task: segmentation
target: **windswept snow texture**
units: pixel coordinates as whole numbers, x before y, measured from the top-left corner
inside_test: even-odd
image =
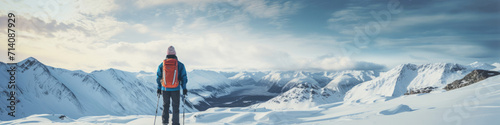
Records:
[[[248,124],[252,125],[273,124],[298,124],[309,125],[313,124],[324,125],[338,124],[345,125],[366,125],[364,124],[386,125],[490,125],[499,123],[500,109],[500,76],[494,76],[474,84],[452,91],[396,97],[390,100],[367,104],[338,102],[316,106],[308,109],[294,110],[271,110],[263,108],[252,108],[248,107],[240,108],[212,108],[202,112],[186,113],[185,123],[191,125],[201,125]],[[32,115],[26,118],[7,121],[0,121],[0,124],[107,124],[128,124],[132,125],[147,124],[153,124],[154,115],[104,116],[89,116],[76,119],[71,117],[65,120],[58,119],[58,115],[42,114],[40,115]],[[161,123],[161,119],[156,119],[157,124]]]

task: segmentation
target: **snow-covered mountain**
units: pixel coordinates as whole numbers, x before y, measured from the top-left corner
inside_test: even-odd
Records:
[[[192,94],[188,95],[188,99],[192,102],[197,109],[202,111],[212,107],[223,106],[246,106],[260,102],[261,100],[266,101],[270,98],[266,96],[275,96],[278,94],[273,94],[266,92],[267,88],[265,85],[259,84],[256,82],[265,74],[261,72],[219,72],[203,70],[194,70],[188,73],[188,87]],[[263,94],[267,98],[244,98],[244,96],[258,96]]]
[[[185,123],[191,125],[204,125],[241,124],[250,125],[275,124],[280,125],[284,124],[311,125],[329,125],[333,123],[344,125],[363,125],[367,124],[382,125],[455,125],[459,124],[468,125],[490,125],[499,123],[500,109],[499,105],[500,99],[500,91],[497,91],[500,86],[500,76],[493,76],[477,83],[454,90],[440,93],[434,93],[419,95],[412,95],[401,97],[377,103],[365,104],[346,104],[342,102],[321,105],[308,109],[290,110],[272,110],[261,108],[242,107],[220,108],[212,108],[202,112],[186,113]],[[99,125],[104,124],[151,124],[156,116],[150,115],[108,116],[90,116],[78,118],[67,117],[61,121],[60,115],[46,114],[36,114],[25,118],[7,121],[0,121],[0,124],[24,124],[28,123],[41,124],[95,124]],[[157,118],[155,123],[161,123],[161,119]]]
[[[252,105],[253,108],[281,109],[303,109],[336,102],[355,103],[367,103],[399,97],[410,90],[432,87],[440,88],[453,81],[461,78],[474,69],[498,70],[498,62],[492,65],[476,62],[469,65],[462,65],[450,63],[439,63],[419,65],[411,64],[403,64],[383,73],[372,71],[305,72],[301,71],[239,72],[219,72],[203,70],[195,70],[188,72],[188,86],[189,90],[187,107],[189,112],[203,111],[213,107],[244,107]],[[92,115],[151,115],[156,107],[156,73],[146,72],[127,72],[116,69],[99,70],[88,73],[81,71],[74,71],[47,66],[32,57],[18,63],[17,81],[18,103],[16,107],[16,114],[21,117],[37,114],[64,114],[73,118]],[[7,86],[0,86],[0,98],[7,98],[8,92]],[[8,76],[7,72],[0,72],[0,82],[7,83]],[[7,70],[7,64],[0,62],[0,70]],[[0,107],[7,107],[7,101],[0,101]],[[1,115],[6,115],[7,109],[0,108]],[[9,117],[2,116],[2,121]]]
[[[254,108],[279,109],[277,110],[294,109],[306,109],[323,104],[326,104],[335,102],[342,101],[342,98],[336,97],[336,92],[326,88],[322,88],[315,84],[301,83],[289,90],[263,103],[261,103],[251,106]]]
[[[367,82],[362,83],[352,88],[346,95],[344,99],[347,102],[372,103],[377,101],[389,99],[400,96],[409,91],[427,88],[443,88],[445,85],[463,77],[474,69],[489,69],[494,68],[489,65],[481,64],[476,62],[470,65],[463,65],[451,63],[438,63],[418,65],[412,64],[402,64],[384,73],[379,77]]]
[[[147,115],[154,114],[157,100],[156,91],[156,84],[153,78],[154,74],[145,72],[135,73],[127,72],[115,69],[102,70],[89,73],[81,71],[72,71],[45,65],[34,58],[27,58],[17,64],[16,80],[17,84],[16,91],[16,96],[19,101],[16,105],[16,117],[24,117],[34,114],[51,113],[64,114],[73,117],[79,117],[91,115]],[[0,98],[7,98],[8,87],[2,85],[0,88],[1,93]],[[8,74],[2,71],[0,82],[7,83]],[[3,117],[8,110],[4,108],[0,108],[0,112],[2,115],[2,120],[12,117]],[[0,69],[5,72],[8,66],[4,63],[0,63]],[[5,107],[9,104],[5,101],[0,102],[1,107]],[[192,107],[187,105],[188,111],[198,111]]]
[[[302,83],[306,83],[315,84],[319,86],[319,87],[323,87],[325,86],[332,80],[339,75],[337,72],[313,72],[293,71],[272,71],[266,75],[261,78],[258,82],[264,84],[265,84],[269,87],[268,91],[274,93],[283,93],[296,86]]]
[[[257,104],[251,107],[273,109],[305,109],[320,105],[325,104],[342,101],[346,92],[356,85],[365,81],[368,81],[378,76],[378,73],[371,71],[339,71],[341,72],[321,73],[310,73],[309,76],[304,75],[304,73],[300,72],[296,72],[295,75],[299,77],[293,79],[288,82],[284,87],[291,86],[289,90],[279,95],[264,103]],[[323,79],[330,78],[330,82],[325,86],[325,83],[321,84],[312,78],[321,78]]]
[[[476,61],[477,62],[474,62],[468,65],[469,66],[474,69],[489,70],[491,70],[496,68],[499,66],[494,66],[499,64],[495,63],[491,64],[484,63],[481,63]]]
[[[374,71],[341,71],[343,72],[336,73],[336,77],[328,83],[325,87],[325,88],[330,89],[336,92],[340,98],[344,99],[343,98],[346,92],[350,90],[351,88],[360,83],[367,81],[369,81],[379,76],[379,73]]]
[[[231,80],[233,80],[233,81],[243,85],[244,84],[248,84],[247,82],[243,82],[243,81],[247,81],[254,82],[258,81],[263,78],[266,74],[263,72],[250,72],[242,71],[244,72],[240,72],[234,75],[232,75],[228,78]]]
[[[259,83],[268,83],[269,89],[268,91],[271,92],[276,93],[280,93],[284,92],[283,88],[287,83],[293,79],[295,78],[293,77],[295,72],[290,71],[286,72],[279,72],[273,71],[268,74],[261,79],[260,78]]]
[[[284,100],[295,100],[296,102],[309,103],[308,105],[313,106],[317,104],[322,104],[334,101],[338,101],[338,99],[332,99],[335,92],[329,89],[322,90],[318,90],[321,89],[338,76],[343,76],[338,72],[315,72],[293,71],[282,71],[260,72],[244,72],[230,73],[218,72],[228,78],[222,78],[223,79],[229,79],[224,81],[229,81],[229,83],[225,82],[220,82],[221,86],[216,87],[212,86],[206,86],[201,89],[194,90],[195,95],[200,95],[196,98],[197,100],[190,100],[199,106],[196,107],[201,110],[204,110],[210,107],[232,106],[247,106],[262,102],[281,102]],[[323,97],[317,93],[323,93],[326,95],[332,95],[332,97]],[[313,99],[310,99],[311,97],[304,98],[309,95],[312,96],[317,96]],[[273,101],[267,101],[275,96],[276,97]],[[197,73],[193,71],[187,74]],[[304,94],[295,94],[298,92]],[[305,94],[307,93],[313,93],[311,94]],[[288,104],[282,103],[280,103],[286,105]],[[211,71],[215,74],[216,72]],[[195,102],[200,102],[199,104]]]
[[[64,114],[73,117],[78,117],[90,115],[118,115],[151,114],[155,107],[156,99],[156,73],[146,72],[140,72],[136,73],[123,71],[116,69],[101,70],[88,73],[81,71],[74,71],[48,66],[45,65],[34,58],[29,58],[18,63],[18,71],[17,76],[19,85],[17,89],[20,102],[17,106],[17,112],[18,116],[27,116],[32,114],[49,113],[53,113]],[[187,98],[189,107],[188,111],[204,110],[216,106],[246,106],[266,101],[276,96],[281,93],[272,93],[268,92],[270,83],[262,82],[265,76],[272,76],[273,73],[284,74],[289,72],[219,72],[203,70],[193,70],[188,73],[188,87],[190,90]],[[318,73],[302,72],[292,72],[294,75],[285,78],[291,78],[284,87],[291,88],[305,81],[310,81],[322,87],[332,79],[331,73],[325,72]],[[0,96],[6,98],[8,94],[7,86],[0,86],[2,93]],[[1,82],[7,83],[8,75],[6,72],[0,72],[2,77]],[[7,70],[7,64],[1,63],[2,70]],[[7,109],[0,108],[0,112],[7,112]],[[6,102],[0,102],[4,107],[8,105]],[[39,106],[44,108],[34,108]],[[283,79],[283,78],[274,77],[278,79]]]

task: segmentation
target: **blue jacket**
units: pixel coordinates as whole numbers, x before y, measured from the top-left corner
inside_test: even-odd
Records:
[[[166,88],[161,85],[162,72],[163,68],[163,63],[161,63],[158,67],[157,74],[157,78],[156,80],[158,85],[158,89],[165,91],[176,91],[180,90],[181,85],[183,89],[187,89],[186,86],[188,79],[187,80],[187,75],[186,70],[184,64],[179,61],[178,62],[178,69],[179,73],[178,78],[180,80],[179,83],[180,85],[178,87],[174,88]]]

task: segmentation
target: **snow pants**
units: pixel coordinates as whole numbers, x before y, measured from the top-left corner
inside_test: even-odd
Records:
[[[180,124],[179,119],[179,114],[180,96],[180,91],[163,91],[163,106],[162,121],[163,125],[168,124],[169,117],[170,101],[171,103],[170,99],[172,99],[172,111],[173,109],[172,116],[172,125],[178,125]]]

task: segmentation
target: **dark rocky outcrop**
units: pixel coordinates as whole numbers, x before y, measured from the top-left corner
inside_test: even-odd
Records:
[[[457,80],[447,85],[444,89],[449,91],[450,90],[456,89],[459,88],[473,84],[490,77],[500,74],[500,72],[483,70],[475,70],[473,71],[465,76],[465,77],[459,80]]]
[[[424,87],[426,88],[416,89],[408,90],[404,95],[418,94],[423,93],[429,93],[433,90],[439,87]]]

